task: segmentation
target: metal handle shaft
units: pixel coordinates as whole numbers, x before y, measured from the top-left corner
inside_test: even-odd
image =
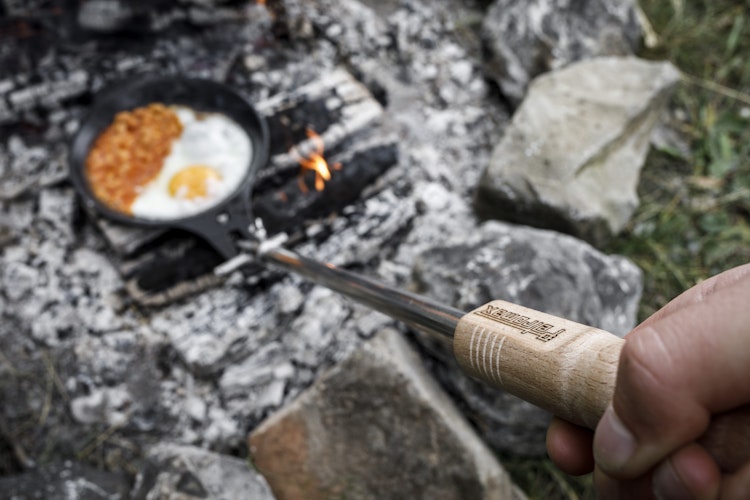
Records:
[[[421,296],[389,287],[378,282],[341,269],[331,264],[326,264],[301,256],[283,248],[270,248],[259,252],[259,259],[301,275],[316,283],[327,287],[389,316],[399,320],[415,328],[437,336],[442,340],[451,342],[460,318],[466,314],[459,310],[432,301]]]

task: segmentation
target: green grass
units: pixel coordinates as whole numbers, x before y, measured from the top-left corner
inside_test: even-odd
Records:
[[[641,204],[625,231],[602,250],[627,256],[644,271],[644,291],[638,318],[642,321],[689,287],[722,271],[750,261],[750,14],[750,2],[719,0],[640,0],[640,4],[653,29],[649,41],[656,42],[645,48],[641,57],[672,61],[685,75],[670,103],[670,114],[679,117],[672,125],[689,147],[686,155],[668,148],[652,151],[642,172],[639,193]],[[594,497],[590,477],[572,478],[557,471],[549,460],[504,459],[503,463],[521,488],[533,499],[585,499]]]
[[[579,477],[571,477],[564,474],[549,459],[534,460],[512,457],[501,457],[501,461],[504,467],[516,483],[530,499],[558,500],[594,500],[595,496],[592,485],[592,479],[590,475]]]
[[[644,270],[644,292],[640,314],[641,321],[684,290],[714,274],[750,261],[750,93],[750,18],[747,13],[750,2],[684,0],[642,0],[641,4],[657,36],[657,44],[645,50],[643,57],[671,60],[686,76],[674,95],[670,106],[673,113],[682,116],[673,125],[689,145],[690,152],[685,158],[671,150],[653,151],[644,168],[639,192],[641,204],[626,231],[604,250],[628,256]]]

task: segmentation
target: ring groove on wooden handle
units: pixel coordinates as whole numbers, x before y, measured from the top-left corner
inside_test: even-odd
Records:
[[[460,320],[454,336],[454,352],[461,367],[469,374],[490,383],[578,425],[594,428],[603,413],[613,394],[619,355],[624,341],[611,333],[503,301],[494,301],[467,314]]]

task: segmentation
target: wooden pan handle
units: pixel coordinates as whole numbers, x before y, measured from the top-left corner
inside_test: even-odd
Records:
[[[454,335],[454,351],[459,364],[468,374],[504,389],[513,394],[573,423],[594,429],[611,399],[614,390],[618,360],[624,341],[611,333],[503,301],[493,301],[465,315],[459,322]]]
[[[594,429],[612,398],[620,353],[625,341],[611,333],[507,302],[497,300],[489,303],[465,315],[459,322],[454,335],[454,352],[460,366],[468,374],[505,390],[575,424]],[[750,460],[750,410],[744,409],[714,418],[708,431],[701,439],[724,471],[732,472]]]

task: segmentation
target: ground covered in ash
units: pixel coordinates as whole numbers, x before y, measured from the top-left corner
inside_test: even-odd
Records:
[[[259,285],[238,272],[216,287],[158,308],[144,307],[131,298],[116,264],[119,258],[80,205],[67,178],[68,143],[97,92],[114,81],[143,74],[183,74],[227,82],[255,103],[297,88],[341,67],[365,85],[386,110],[376,124],[377,133],[398,138],[398,161],[346,209],[322,220],[308,221],[298,252],[372,275],[397,286],[408,287],[417,255],[445,241],[447,235],[466,235],[478,223],[471,208],[472,195],[492,147],[509,115],[503,101],[482,75],[478,34],[482,9],[456,1],[430,2],[292,1],[259,6],[238,2],[132,3],[132,7],[104,17],[97,11],[56,9],[57,2],[38,2],[37,8],[8,5],[1,27],[0,69],[0,317],[0,473],[9,474],[40,464],[73,457],[108,469],[134,473],[146,447],[162,441],[194,445],[243,456],[247,433],[391,320],[293,276],[281,276]]]

